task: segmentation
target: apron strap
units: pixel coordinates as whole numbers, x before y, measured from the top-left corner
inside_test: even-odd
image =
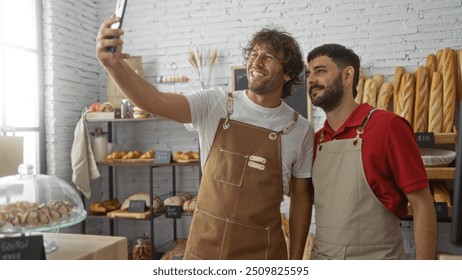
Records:
[[[299,114],[298,112],[294,110],[294,118],[292,122],[288,125],[282,129],[281,128],[280,133],[284,135],[285,134],[289,133],[295,126],[299,116]]]
[[[375,110],[377,110],[378,109],[374,108],[368,114],[361,125],[358,127],[356,137],[354,139],[353,144],[356,145],[360,136],[364,131],[364,129],[370,118],[372,114]]]
[[[356,145],[360,136],[364,131],[364,129],[372,114],[375,110],[377,110],[378,109],[374,108],[368,114],[361,125],[358,127],[356,136],[354,139],[353,144]],[[319,141],[318,150],[320,151],[322,148],[322,143],[324,135],[324,128],[321,132]]]
[[[270,134],[270,139],[275,140],[277,137],[276,133],[277,134],[278,133],[283,135],[288,133],[294,128],[299,117],[299,113],[298,112],[294,110],[294,114],[293,121],[283,128],[278,132],[277,133],[275,132]],[[226,107],[227,111],[227,115],[224,124],[223,122],[223,127],[226,129],[230,128],[229,127],[229,119],[233,112],[233,97],[232,92],[228,92],[227,97],[227,103]]]

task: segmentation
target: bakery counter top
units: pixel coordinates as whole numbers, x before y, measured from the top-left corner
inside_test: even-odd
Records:
[[[127,237],[93,235],[83,234],[57,233],[43,233],[43,237],[45,241],[53,241],[57,243],[58,249],[46,255],[47,260],[127,260],[128,258]]]

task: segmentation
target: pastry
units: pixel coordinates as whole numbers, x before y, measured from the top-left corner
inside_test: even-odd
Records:
[[[101,112],[112,112],[114,111],[114,107],[111,102],[106,102],[102,103],[100,108]]]
[[[103,204],[101,201],[99,201],[91,203],[89,209],[91,213],[100,214],[102,214],[107,213],[107,209]]]
[[[415,94],[414,117],[414,123],[413,127],[415,132],[422,133],[427,132],[428,126],[428,121],[429,99],[429,94],[427,74],[427,70],[425,66],[420,66],[416,72],[416,87]]]
[[[154,150],[150,149],[149,150],[144,153],[144,154],[140,156],[140,159],[153,159],[155,155],[155,154]]]
[[[443,88],[442,75],[438,72],[434,72],[433,75],[432,80],[429,97],[429,111],[428,128],[428,132],[440,133],[442,129],[443,111],[442,113],[443,95]]]

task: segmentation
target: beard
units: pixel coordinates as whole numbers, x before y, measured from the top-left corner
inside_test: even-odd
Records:
[[[313,105],[321,108],[326,113],[331,111],[337,108],[340,104],[342,100],[344,93],[342,81],[342,77],[340,74],[334,81],[330,86],[324,87],[318,84],[314,84],[310,86],[310,91],[317,88],[320,89],[324,88],[324,94],[313,98],[311,93],[310,96]]]

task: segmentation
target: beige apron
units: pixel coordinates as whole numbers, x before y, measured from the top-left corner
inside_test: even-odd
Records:
[[[229,92],[227,105],[228,117],[220,120],[212,146],[205,164],[196,206],[183,259],[287,259],[287,249],[281,225],[280,204],[282,200],[283,192],[281,150],[281,135],[287,133],[295,126],[298,114],[296,114],[293,122],[279,132],[235,121],[229,119],[232,113],[232,94]]]
[[[320,142],[313,168],[313,173],[316,231],[311,259],[404,259],[402,235],[399,218],[385,208],[375,195],[368,184],[364,173],[361,150],[363,141],[360,137],[373,111],[373,109],[365,119],[362,125],[357,129],[356,139],[334,140],[322,143],[323,132],[320,137]]]

